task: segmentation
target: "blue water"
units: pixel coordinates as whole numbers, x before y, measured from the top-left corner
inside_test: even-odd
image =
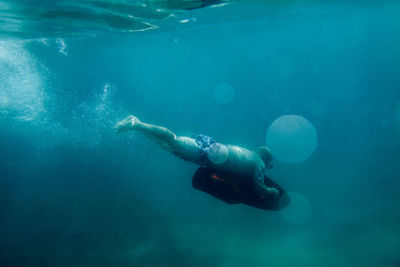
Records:
[[[305,3],[299,0],[268,4],[264,2],[232,2],[228,5],[189,10],[162,7],[160,13],[174,15],[167,18],[149,18],[156,8],[147,9],[138,21],[155,24],[158,28],[141,31],[97,20],[94,27],[92,17],[100,12],[97,6],[78,19],[43,18],[25,11],[33,8],[23,1],[18,1],[25,9],[18,8],[6,0],[0,3],[0,266],[400,266],[400,228],[400,74],[400,3],[388,1],[336,1]],[[197,166],[173,156],[138,132],[116,134],[112,126],[131,113],[143,121],[168,127],[179,135],[205,133],[224,143],[238,145],[253,149],[265,144],[268,126],[280,116],[291,114],[303,116],[315,127],[318,138],[317,149],[302,163],[290,164],[276,160],[268,175],[288,191],[300,194],[310,203],[311,213],[305,222],[297,223],[286,219],[280,212],[259,210],[245,205],[230,205],[192,188],[191,178]],[[214,89],[223,82],[234,89],[231,103],[221,104],[214,98]],[[39,9],[60,13],[70,9],[64,0],[64,6],[49,7],[43,2]],[[117,15],[130,14],[123,4]],[[49,27],[59,22],[61,27]]]

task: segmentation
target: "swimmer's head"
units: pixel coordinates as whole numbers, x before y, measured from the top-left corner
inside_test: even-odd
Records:
[[[266,146],[262,146],[258,148],[257,152],[260,156],[264,163],[267,169],[268,168],[272,168],[272,164],[271,163],[272,159],[272,155],[269,148]]]

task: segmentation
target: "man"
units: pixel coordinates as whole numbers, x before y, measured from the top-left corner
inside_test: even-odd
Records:
[[[261,146],[256,152],[237,146],[220,144],[210,137],[200,134],[197,135],[193,138],[182,136],[177,136],[167,128],[141,122],[137,117],[131,115],[125,119],[117,123],[115,127],[118,133],[130,130],[136,130],[142,132],[156,142],[164,149],[183,159],[199,165],[221,170],[241,175],[245,177],[251,176],[254,182],[254,190],[257,195],[266,197],[275,198],[279,197],[279,191],[275,188],[269,187],[264,184],[264,170],[271,167],[272,156],[269,150],[266,146]]]

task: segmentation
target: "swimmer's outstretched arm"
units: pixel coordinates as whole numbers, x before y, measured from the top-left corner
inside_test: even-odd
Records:
[[[117,133],[119,133],[130,130],[137,130],[142,132],[153,137],[162,141],[166,142],[171,145],[176,139],[176,135],[173,132],[166,128],[161,126],[153,125],[141,122],[138,118],[132,115],[117,123],[115,127],[117,131]]]

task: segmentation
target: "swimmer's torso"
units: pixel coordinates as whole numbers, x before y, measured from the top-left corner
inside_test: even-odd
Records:
[[[238,146],[230,145],[225,145],[228,150],[228,155],[226,161],[220,164],[215,164],[210,161],[207,161],[207,166],[247,176],[251,176],[252,175],[257,164],[263,164],[261,159],[256,152]],[[176,146],[167,148],[170,151],[179,157],[185,160],[197,163],[202,161],[202,154],[200,149],[198,145],[194,139],[189,137],[177,137],[178,142]]]
[[[239,174],[246,176],[250,176],[253,175],[255,167],[263,161],[261,159],[256,152],[238,146],[230,145],[226,145],[228,151],[228,155],[227,159],[224,163],[220,164],[210,164],[210,168],[211,167],[231,172]]]

